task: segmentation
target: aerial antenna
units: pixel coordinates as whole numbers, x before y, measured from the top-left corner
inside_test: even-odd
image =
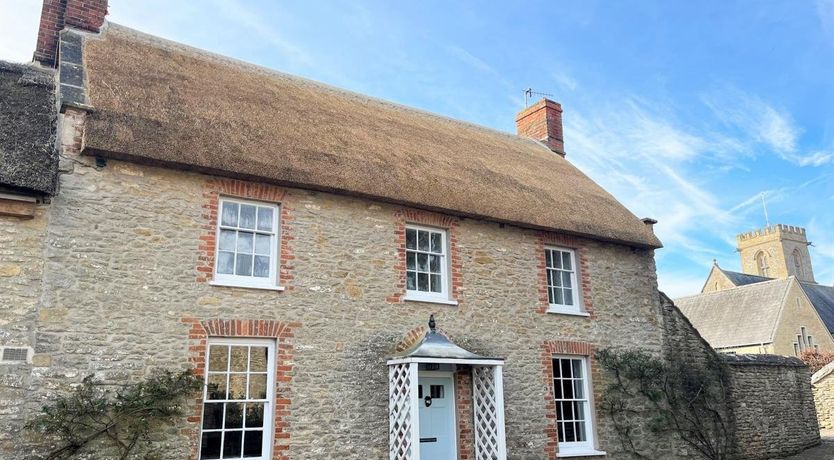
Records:
[[[765,196],[765,192],[761,192],[761,199],[764,212],[764,214],[766,222],[766,226],[768,227],[770,226],[768,214],[766,205]]]
[[[529,100],[535,96],[548,97],[552,97],[554,95],[535,91],[529,87],[524,91],[524,104],[525,108],[529,106]]]

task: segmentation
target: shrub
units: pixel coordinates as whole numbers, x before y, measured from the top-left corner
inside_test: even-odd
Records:
[[[819,352],[815,350],[806,350],[800,354],[800,358],[809,368],[812,374],[816,372],[826,365],[834,361],[834,352]]]

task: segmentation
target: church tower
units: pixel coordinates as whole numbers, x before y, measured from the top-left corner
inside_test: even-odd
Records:
[[[740,255],[742,271],[747,274],[763,276],[773,278],[786,278],[794,275],[799,281],[815,282],[805,229],[798,227],[779,224],[737,235],[737,249]]]

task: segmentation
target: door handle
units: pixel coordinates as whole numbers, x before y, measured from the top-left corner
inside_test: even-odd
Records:
[[[437,438],[435,437],[432,437],[428,438],[420,438],[420,442],[437,442]]]

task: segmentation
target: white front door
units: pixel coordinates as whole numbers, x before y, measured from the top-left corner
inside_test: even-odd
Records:
[[[418,378],[420,456],[422,460],[453,460],[457,458],[456,448],[455,407],[452,377],[438,376],[425,377],[421,376]]]

